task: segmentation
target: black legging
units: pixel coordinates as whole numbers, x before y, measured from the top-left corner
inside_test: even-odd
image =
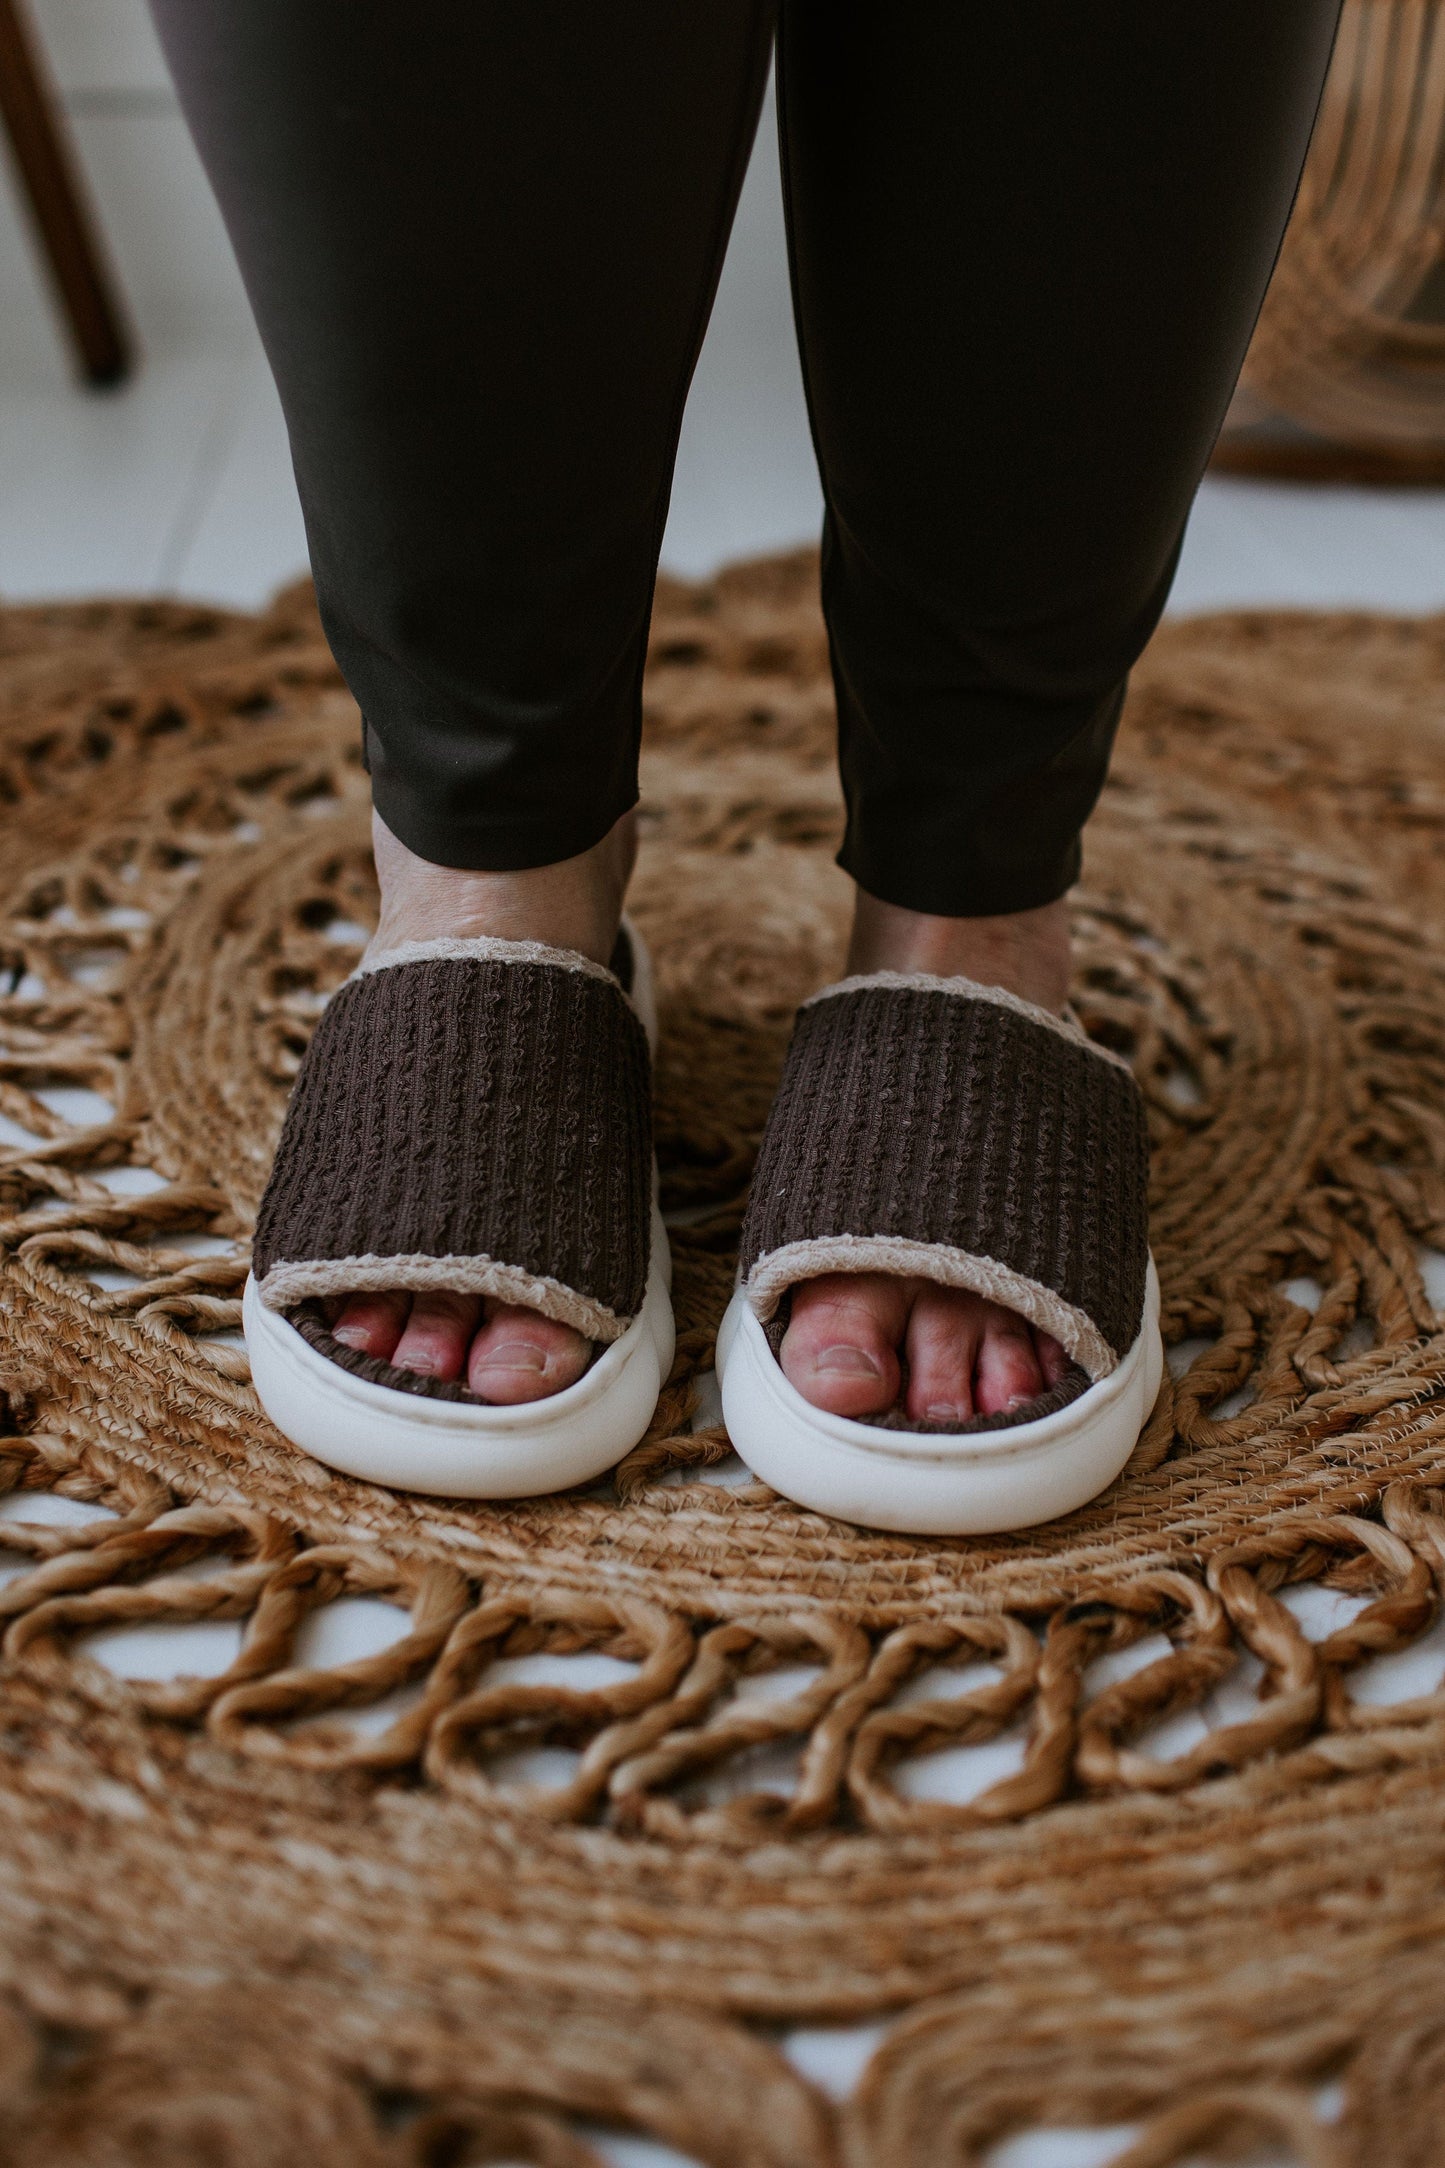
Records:
[[[1052,901],[1077,877],[1080,831],[1102,784],[1126,674],[1162,611],[1192,498],[1235,381],[1297,184],[1335,28],[1339,0],[422,0],[153,0],[181,96],[227,220],[281,392],[327,634],[363,712],[377,808],[392,831],[428,861],[492,870],[551,863],[592,846],[635,801],[640,681],[656,562],[685,394],[709,312],[778,29],[781,136],[798,333],[827,510],[823,562],[849,820],[840,861],[866,891],[898,905],[955,916],[1004,912]]]

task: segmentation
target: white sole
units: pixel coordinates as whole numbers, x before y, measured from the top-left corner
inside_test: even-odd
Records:
[[[616,1464],[645,1435],[674,1356],[674,1323],[669,1293],[670,1261],[666,1232],[654,1206],[651,1261],[644,1305],[622,1336],[606,1348],[576,1384],[542,1401],[507,1408],[453,1402],[398,1390],[357,1377],[312,1348],[282,1315],[264,1306],[249,1276],[244,1292],[244,1327],[255,1389],[268,1416],[285,1437],[331,1468],[387,1487],[455,1498],[509,1498],[545,1494],[592,1480]]]
[[[645,1435],[672,1364],[676,1334],[670,1299],[671,1265],[667,1236],[657,1204],[654,1166],[651,1255],[643,1307],[620,1338],[605,1348],[576,1384],[544,1400],[510,1408],[448,1401],[372,1383],[351,1373],[312,1348],[283,1315],[266,1307],[249,1275],[243,1299],[243,1323],[255,1389],[267,1415],[285,1437],[328,1467],[388,1487],[446,1497],[499,1499],[546,1494],[592,1480],[616,1464]],[[653,1047],[656,1042],[656,1015],[650,957],[630,922],[634,962],[633,1002]]]
[[[768,1484],[794,1502],[843,1521],[912,1534],[988,1534],[1024,1528],[1068,1514],[1097,1496],[1125,1467],[1157,1397],[1163,1366],[1157,1273],[1149,1260],[1144,1320],[1135,1343],[1114,1372],[1057,1413],[1010,1429],[956,1436],[887,1430],[823,1412],[804,1400],[783,1374],[760,1323],[740,1293],[733,1296],[718,1335],[717,1364],[726,1429],[739,1456]]]

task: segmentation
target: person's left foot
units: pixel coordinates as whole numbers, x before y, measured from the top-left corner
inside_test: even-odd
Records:
[[[810,1403],[830,1413],[861,1420],[886,1413],[897,1403],[906,1360],[908,1379],[903,1409],[912,1421],[957,1421],[1012,1412],[1063,1380],[1069,1359],[1056,1339],[982,1296],[915,1278],[864,1273],[823,1275],[794,1288],[779,1360],[791,1384]],[[932,918],[883,903],[859,891],[847,974],[883,971],[966,978],[1005,989],[1057,1014],[1067,1002],[1070,958],[1067,910],[1062,902],[1018,914],[982,919]]]
[[[1008,1310],[973,1293],[910,1277],[862,1273],[827,1275],[803,1284],[794,1292],[780,1359],[786,1376],[806,1400],[829,1412],[859,1420],[886,1413],[899,1401],[903,1360],[909,1373],[903,1409],[914,1422],[962,1422],[974,1417],[1012,1412],[1062,1381],[1069,1361],[1058,1341]]]

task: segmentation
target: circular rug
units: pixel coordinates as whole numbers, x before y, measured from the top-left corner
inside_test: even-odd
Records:
[[[17,2162],[418,2163],[593,2160],[578,2119],[611,2123],[726,2168],[953,2168],[1036,2123],[1130,2125],[1128,2168],[1287,2144],[1304,2163],[1435,2162],[1445,2085],[1445,1693],[1391,1697],[1382,1671],[1433,1629],[1445,1548],[1445,1341],[1429,1291],[1445,1236],[1445,623],[1245,614],[1167,627],[1142,663],[1075,902],[1078,1006],[1089,1030],[1133,1062],[1149,1103],[1170,1379],[1125,1476],[1084,1512],[1009,1538],[918,1541],[830,1524],[746,1480],[707,1414],[711,1337],[729,1289],[742,1195],[797,1000],[838,970],[845,910],[826,650],[809,555],[661,588],[647,685],[643,848],[634,906],[660,970],[659,1149],[676,1262],[680,1359],[648,1439],[600,1485],[518,1505],[453,1505],[367,1488],[304,1460],[259,1414],[237,1332],[248,1230],[291,1077],[322,1004],[353,964],[374,907],[358,724],[301,589],[256,618],[159,603],[16,609],[0,615],[0,1216],[1,1443],[0,1594],[0,2078]],[[231,1660],[191,1679],[117,1678],[89,1637],[156,1623],[242,1626]],[[788,2026],[870,2020],[882,2028],[861,2084],[842,2106],[808,2083],[778,2045]],[[369,1655],[326,1661],[325,1613],[360,1596],[404,1610],[405,1630]],[[934,1781],[949,1757],[972,1756],[967,1786]],[[563,1686],[542,1657],[586,1657]]]

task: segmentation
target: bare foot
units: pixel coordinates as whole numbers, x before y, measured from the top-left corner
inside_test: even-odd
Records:
[[[785,1374],[807,1401],[829,1412],[860,1420],[886,1413],[897,1402],[905,1358],[909,1375],[904,1410],[913,1421],[953,1421],[1011,1412],[1061,1381],[1069,1363],[1057,1340],[983,1297],[915,1278],[865,1273],[828,1275],[795,1287],[780,1357]],[[1058,1014],[1067,1001],[1070,951],[1067,912],[1062,902],[1010,916],[970,920],[924,916],[879,901],[859,891],[847,967],[850,974],[889,970],[964,977],[1000,986]]]
[[[606,965],[612,954],[636,850],[635,817],[627,814],[595,849],[557,865],[508,873],[478,873],[436,866],[416,857],[373,815],[373,842],[383,902],[372,951],[444,936],[532,940],[579,951]],[[416,1296],[399,1291],[341,1297],[331,1329],[337,1339],[357,1351],[426,1377],[464,1383],[487,1403],[514,1405],[545,1398],[576,1382],[591,1359],[591,1345],[573,1329],[519,1307],[440,1290]]]

